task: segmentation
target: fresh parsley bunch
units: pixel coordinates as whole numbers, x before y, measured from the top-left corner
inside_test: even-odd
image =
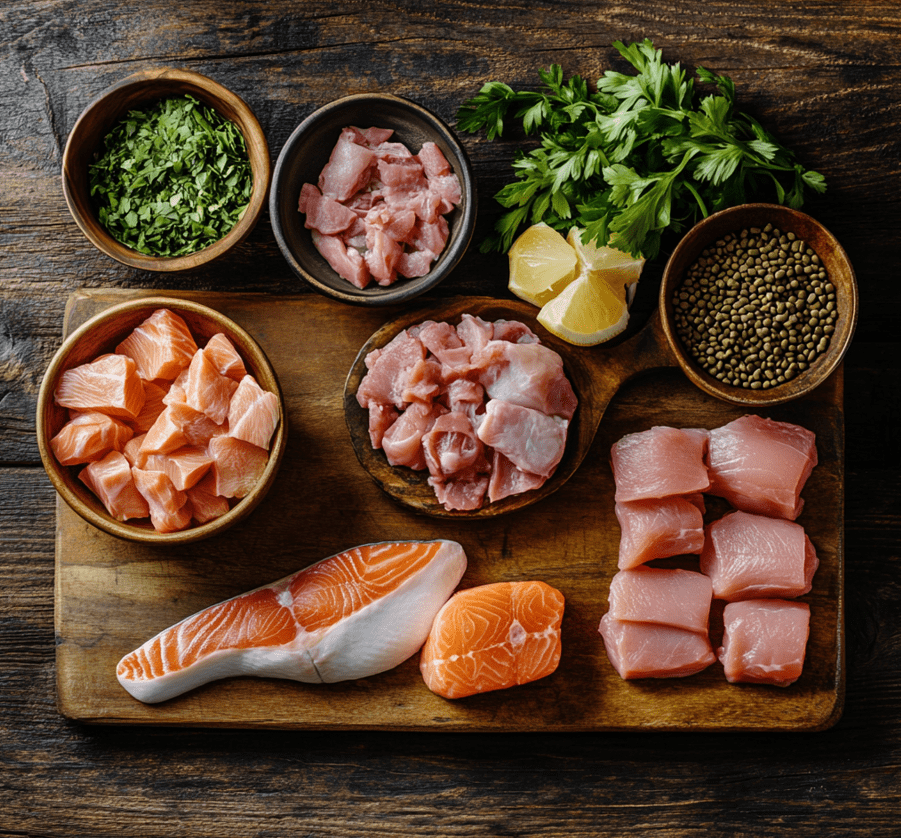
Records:
[[[700,97],[680,64],[665,64],[649,39],[628,45],[616,41],[613,46],[638,71],[634,76],[607,70],[593,93],[577,74],[565,82],[560,65],[539,73],[543,85],[539,91],[515,91],[503,82],[491,81],[458,110],[458,128],[471,133],[484,129],[490,141],[502,135],[505,120],[512,113],[528,135],[539,131],[540,145],[527,153],[520,151],[513,164],[517,177],[495,196],[506,211],[481,249],[507,251],[522,226],[542,221],[564,232],[574,225],[585,229],[583,240],[606,244],[650,260],[659,253],[662,232],[684,230],[706,215],[771,191],[777,202],[796,208],[802,206],[806,189],[821,193],[827,188],[822,174],[802,168],[793,154],[751,117],[735,108],[735,86],[731,79],[697,67],[698,81],[715,86],[719,94]]]

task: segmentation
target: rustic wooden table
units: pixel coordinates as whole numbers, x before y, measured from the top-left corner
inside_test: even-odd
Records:
[[[898,836],[901,793],[901,590],[898,404],[901,97],[898,86],[901,8],[894,0],[705,3],[632,0],[611,4],[565,0],[512,5],[471,2],[340,2],[321,4],[236,0],[232,3],[147,1],[126,7],[108,0],[23,0],[0,7],[0,502],[0,836],[235,836],[296,834],[322,836],[474,836],[771,835],[788,828],[796,835]],[[35,400],[43,371],[60,341],[64,306],[80,288],[252,292],[271,295],[307,293],[281,259],[267,215],[236,253],[204,270],[174,277],[127,269],[97,252],[80,234],[65,207],[59,177],[64,142],[80,112],[100,92],[132,71],[163,65],[190,68],[224,83],[251,104],[267,135],[273,160],[297,123],[320,105],[351,91],[389,91],[422,102],[453,125],[457,107],[490,78],[532,87],[538,69],[555,62],[592,80],[620,62],[610,43],[650,37],[669,59],[732,75],[742,103],[829,181],[828,193],[805,206],[841,240],[855,265],[861,294],[860,324],[844,368],[846,438],[844,523],[847,687],[844,714],[834,728],[818,733],[508,733],[470,734],[213,730],[150,726],[96,727],[69,721],[57,712],[54,628],[55,495],[41,466],[34,437]],[[476,242],[488,233],[497,209],[492,196],[506,180],[516,144],[463,135],[481,192]],[[507,296],[505,260],[472,248],[440,293]],[[647,267],[635,316],[650,314],[663,259]]]

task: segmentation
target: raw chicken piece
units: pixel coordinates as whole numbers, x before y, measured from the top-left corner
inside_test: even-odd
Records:
[[[734,601],[758,598],[791,598],[803,595],[811,590],[813,577],[819,562],[814,548],[801,525],[791,521],[737,511],[725,516],[707,527],[705,544],[700,557],[700,570],[711,577],[715,597],[719,599]]]
[[[613,445],[611,451],[611,463],[616,486],[615,501],[620,502],[660,498],[706,491],[710,483],[705,462],[708,432],[700,429],[679,429],[656,425],[648,430],[627,435]]]
[[[539,488],[546,481],[545,477],[523,471],[513,464],[506,456],[495,450],[493,455],[490,480],[488,488],[489,501],[494,502],[513,495]]]
[[[710,493],[724,498],[737,509],[792,520],[797,518],[803,506],[800,494],[818,460],[814,433],[791,423],[775,421],[755,415],[746,415],[710,432],[709,455]]]
[[[653,559],[686,554],[699,554],[704,546],[704,528],[702,512],[695,504],[685,498],[674,496],[662,499],[619,502],[615,504],[615,513],[621,527],[618,564],[619,569],[633,568]]]
[[[305,213],[305,228],[313,229],[326,236],[338,234],[348,229],[358,218],[354,211],[328,195],[321,195],[315,187],[305,183],[305,188],[310,187],[305,194],[302,190],[302,197],[299,206],[305,207],[299,211]]]
[[[393,466],[405,466],[415,470],[426,469],[426,461],[422,446],[422,440],[425,434],[429,432],[437,419],[446,409],[439,405],[427,405],[417,401],[403,412],[400,416],[385,432],[382,439],[382,447],[389,463]]]
[[[808,604],[775,599],[757,599],[727,604],[724,610],[724,629],[723,644],[718,650],[718,657],[724,668],[727,680],[731,683],[745,682],[772,684],[783,688],[795,682],[802,672],[809,633],[810,608]]]
[[[504,340],[491,340],[477,353],[473,353],[472,364],[481,370],[477,378],[491,398],[513,403],[539,411],[549,416],[558,416],[568,420],[573,417],[578,402],[571,385],[564,372],[562,358],[552,349],[537,343],[514,343]]]
[[[311,235],[313,243],[335,272],[355,286],[361,289],[368,285],[372,277],[361,253],[353,247],[347,247],[339,237],[323,235],[314,229]]]
[[[627,622],[614,619],[608,612],[601,619],[599,628],[609,660],[622,679],[685,677],[695,674],[706,668],[716,660],[709,638],[706,634],[656,624]]]
[[[79,475],[80,480],[99,498],[111,516],[120,521],[124,521],[135,518],[146,518],[149,514],[149,508],[146,501],[136,488],[130,465],[124,455],[117,451],[112,451],[103,458],[86,466]]]
[[[368,184],[375,159],[375,155],[373,151],[348,139],[343,132],[331,153],[329,161],[320,174],[319,185],[323,195],[327,195],[339,201],[346,201],[352,197],[354,193],[362,189]]]
[[[703,574],[682,569],[648,568],[643,567],[632,570],[621,570],[612,578],[609,593],[609,615],[611,619],[633,622],[660,624],[695,632],[707,633],[713,592],[711,580]]]
[[[367,356],[366,363],[368,370],[358,389],[356,396],[361,407],[367,408],[372,401],[382,404],[392,404],[400,410],[406,406],[403,394],[412,371],[417,363],[425,359],[426,351],[420,340],[404,330],[380,350],[375,350]]]
[[[540,411],[494,398],[487,402],[485,415],[478,427],[478,438],[486,445],[503,454],[517,467],[523,471],[548,478],[555,470],[564,452],[568,422],[558,416],[550,416]]]
[[[481,462],[486,465],[480,470],[487,473],[487,462],[485,458],[484,446],[477,436],[468,417],[460,412],[451,412],[438,416],[430,430],[422,436],[422,446],[426,464],[432,477],[441,481],[475,466]]]
[[[427,482],[433,489],[439,502],[447,509],[464,511],[481,508],[489,483],[489,475],[486,470],[482,470],[476,465],[455,474],[446,481],[439,478],[429,477]],[[485,466],[487,470],[487,460]]]
[[[394,406],[390,405],[383,405],[376,402],[370,402],[368,407],[369,415],[369,433],[371,443],[374,449],[380,449],[385,431],[397,420],[400,414]]]

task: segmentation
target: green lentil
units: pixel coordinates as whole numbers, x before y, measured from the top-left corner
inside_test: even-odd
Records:
[[[769,223],[761,228],[750,228],[728,234],[709,246],[686,272],[682,285],[674,292],[674,324],[677,335],[695,362],[720,382],[749,389],[770,389],[793,379],[827,349],[837,320],[834,288],[820,259],[810,246],[791,232],[784,233]]]

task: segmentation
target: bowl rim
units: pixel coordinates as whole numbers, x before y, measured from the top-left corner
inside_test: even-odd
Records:
[[[477,208],[477,191],[471,162],[465,149],[449,126],[430,109],[405,97],[389,93],[373,92],[349,94],[334,100],[318,108],[305,118],[292,132],[281,148],[273,170],[272,185],[269,196],[269,212],[273,233],[281,253],[294,273],[321,294],[353,305],[368,306],[382,306],[408,301],[426,292],[444,280],[457,266],[465,254],[474,236]],[[321,281],[302,266],[287,242],[279,213],[280,182],[287,167],[287,156],[306,131],[315,126],[338,109],[358,103],[388,101],[412,111],[425,120],[454,152],[461,164],[461,189],[463,196],[462,216],[458,222],[462,231],[452,254],[446,249],[439,257],[438,267],[424,277],[402,280],[387,286],[371,289],[377,293],[363,294],[348,282],[346,290],[334,288]]]
[[[806,396],[828,379],[841,363],[853,338],[858,318],[859,294],[853,265],[843,247],[825,225],[807,213],[785,205],[759,202],[739,204],[711,214],[694,225],[680,240],[666,261],[661,280],[658,298],[659,315],[665,338],[685,375],[705,393],[734,404],[749,407],[766,407],[778,405]],[[827,242],[836,260],[844,265],[848,280],[844,285],[846,310],[838,314],[842,319],[841,340],[839,344],[832,342],[829,349],[801,374],[807,379],[803,387],[794,384],[802,377],[797,377],[790,382],[794,387],[752,390],[722,383],[701,368],[684,349],[672,322],[672,293],[681,282],[687,267],[715,240],[728,232],[737,232],[748,223],[739,219],[761,213],[772,216],[772,224],[787,231],[786,222],[799,222],[819,231]],[[732,216],[737,218],[735,224],[717,234],[701,237],[703,230],[717,227]],[[676,276],[677,266],[684,261],[684,265]]]
[[[226,315],[192,300],[156,295],[117,303],[92,316],[66,336],[45,370],[38,393],[36,412],[36,436],[39,452],[45,471],[58,494],[76,514],[97,528],[120,539],[149,544],[185,544],[205,539],[224,531],[245,518],[266,496],[283,459],[287,440],[287,421],[284,396],[274,368],[262,348],[250,334]],[[49,443],[49,429],[46,419],[59,375],[67,368],[66,362],[85,336],[101,325],[141,310],[155,310],[159,308],[187,311],[199,317],[225,320],[238,339],[253,350],[255,359],[266,372],[278,398],[279,422],[271,442],[266,466],[255,487],[222,516],[204,524],[169,533],[165,533],[119,521],[86,505],[61,476],[69,468],[58,464]]]
[[[267,202],[271,176],[270,154],[265,134],[254,112],[241,97],[212,78],[193,71],[172,67],[158,67],[134,72],[105,89],[85,107],[70,130],[64,149],[61,171],[62,187],[67,206],[76,224],[88,240],[101,252],[127,266],[158,272],[176,272],[195,268],[214,260],[242,242],[252,232]],[[132,89],[146,88],[149,92],[156,86],[174,82],[192,85],[200,92],[197,97],[213,107],[216,100],[226,103],[241,119],[232,119],[244,137],[254,181],[250,200],[241,218],[225,236],[205,248],[178,257],[165,257],[143,254],[117,241],[94,219],[93,225],[86,220],[80,208],[73,174],[75,148],[80,141],[80,132],[93,116],[103,112],[110,95]],[[110,127],[121,117],[118,113],[110,122]],[[146,99],[151,101],[155,96],[150,92]]]

